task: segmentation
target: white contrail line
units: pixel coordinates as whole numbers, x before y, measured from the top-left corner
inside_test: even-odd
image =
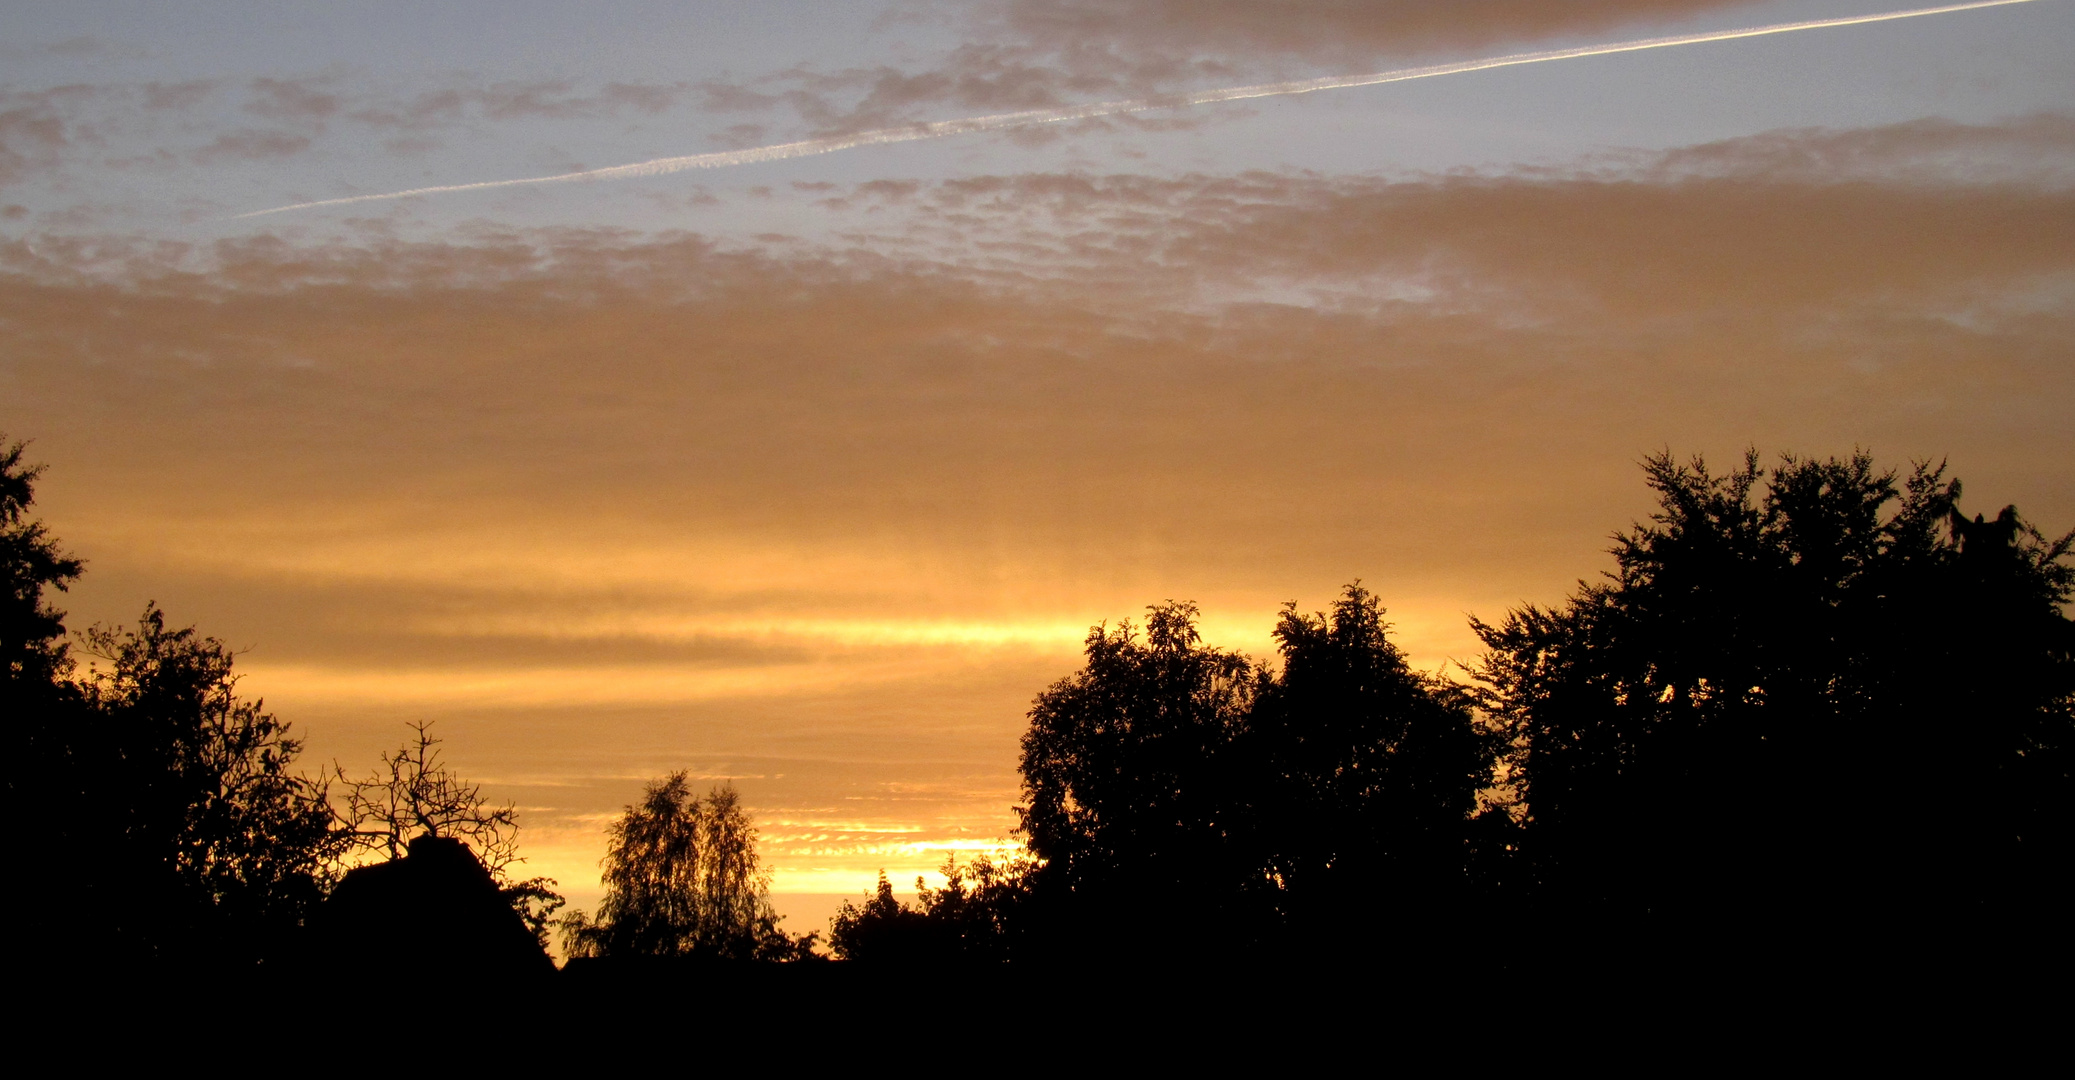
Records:
[[[1336,76],[1208,90],[1154,97],[914,124],[747,149],[688,155],[547,176],[424,187],[395,192],[310,201],[235,215],[232,220],[321,207],[505,187],[650,176],[690,170],[719,168],[829,153],[864,146],[910,141],[1162,109],[1375,85],[1528,64],[1889,21],[2034,2],[2030,0],[1977,0],[1943,6],[1645,39],[1518,54],[1354,76]]]

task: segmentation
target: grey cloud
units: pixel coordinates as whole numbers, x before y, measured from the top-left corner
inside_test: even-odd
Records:
[[[1682,18],[1721,9],[1753,6],[1755,0],[1603,0],[1557,3],[1540,0],[1007,0],[997,9],[1003,24],[1031,40],[1063,50],[1086,52],[1103,45],[1140,57],[1216,55],[1243,62],[1267,55],[1321,62],[1344,62],[1602,31],[1624,24]]]
[[[711,111],[752,111],[770,109],[784,101],[781,95],[761,92],[744,86],[715,80],[708,80],[698,84],[701,107]]]
[[[0,110],[0,184],[13,183],[31,169],[51,167],[57,163],[60,151],[67,145],[64,122],[51,111],[33,106]]]
[[[323,77],[303,79],[280,79],[263,77],[252,80],[249,88],[252,95],[245,108],[252,113],[282,122],[317,125],[342,111],[343,105],[341,96],[316,88],[331,81]]]
[[[426,138],[406,136],[385,140],[383,145],[390,153],[402,156],[410,156],[426,153],[440,148],[443,144],[438,140]]]
[[[400,100],[372,100],[355,107],[352,118],[377,126],[422,127],[463,122],[476,118],[497,121],[524,119],[603,119],[630,112],[655,116],[673,107],[689,90],[688,84],[610,83],[589,91],[572,80],[546,80],[443,87]]]
[[[150,82],[141,87],[144,108],[153,111],[179,111],[189,109],[201,103],[219,84],[216,80],[199,79],[172,83]]]
[[[1599,0],[1587,4],[1538,0],[1003,0],[951,17],[966,39],[942,58],[918,70],[887,67],[824,73],[798,69],[744,84],[704,84],[704,104],[714,109],[768,108],[783,100],[820,134],[851,131],[913,120],[925,109],[950,107],[994,111],[1046,107],[1119,95],[1142,96],[1223,80],[1295,70],[1356,70],[1385,61],[1678,20],[1722,9],[1751,6],[1756,0]]]
[[[718,140],[724,145],[735,148],[744,148],[757,146],[767,141],[768,129],[761,124],[741,123],[729,126]]]
[[[1882,268],[1864,279],[1873,291],[1894,287],[1893,271],[1925,262],[1933,250],[1950,246],[1949,269],[1977,264],[1969,254],[1995,235],[2017,273],[2047,273],[2064,224],[2058,195],[2075,177],[2075,118],[2046,114],[1978,126],[1929,120],[1851,131],[1784,131],[1607,162],[1410,182],[1265,173],[1167,178],[1128,175],[1032,174],[959,178],[929,185],[873,183],[831,193],[821,202],[839,213],[900,208],[911,237],[937,237],[944,258],[983,260],[987,245],[1005,245],[1001,273],[1094,275],[1127,264],[1141,289],[1164,279],[1183,292],[1208,275],[1226,280],[1454,273],[1486,290],[1517,273],[1495,253],[1533,249],[1603,251],[1569,274],[1571,295],[1595,280],[1616,289],[1601,268],[1660,265],[1667,244],[1719,252],[1711,266],[1722,270],[1730,252],[1747,252],[1752,263],[1728,281],[1689,295],[1751,299],[1755,288],[1792,282],[1773,295],[1790,303],[1801,288],[1812,305],[1836,296],[1807,275],[1821,265]],[[1768,250],[1803,251],[1773,270],[1762,265]],[[1623,237],[1660,239],[1633,250],[1606,251]],[[1716,234],[1749,229],[1752,244],[1724,243]],[[1544,267],[1522,272],[1546,284],[1566,276]],[[1527,290],[1534,304],[1565,293],[1538,285]],[[1834,253],[1857,249],[1866,254],[1838,261]],[[1848,288],[1858,271],[1831,280]],[[1867,215],[1896,215],[1880,225]]]
[[[686,89],[682,84],[668,85],[616,82],[607,84],[598,96],[602,103],[615,107],[623,107],[650,114],[660,113],[674,106]]]
[[[163,148],[158,148],[149,153],[107,158],[102,163],[108,168],[125,171],[130,170],[148,170],[161,172],[170,171],[179,167],[182,159],[170,150]]]
[[[52,43],[42,50],[51,55],[72,56],[90,56],[109,52],[111,47],[106,41],[90,36],[79,36]]]
[[[81,140],[92,141],[91,128],[83,129],[70,114],[100,93],[96,88],[84,85],[70,85],[34,91],[0,91],[0,184],[14,183],[31,172],[56,168],[66,150]]]
[[[898,124],[918,118],[926,109],[950,107],[989,112],[1043,108],[1127,93],[1151,93],[1178,79],[1229,70],[1167,63],[1150,66],[1111,61],[1091,63],[1085,55],[1063,66],[1054,52],[1026,44],[966,44],[955,49],[936,66],[918,72],[887,66],[824,73],[798,68],[753,84],[781,88],[770,91],[706,84],[703,88],[704,104],[713,109],[763,109],[783,101],[817,134],[824,135]]]
[[[1968,124],[1935,117],[1883,127],[1845,131],[1813,129],[1772,132],[1673,150],[1646,164],[1651,176],[1667,179],[1692,176],[1755,175],[1836,182],[1879,181],[2068,183],[2075,180],[2075,115],[2046,113],[1987,124]]]
[[[456,121],[464,116],[469,103],[463,92],[452,87],[424,92],[400,103],[364,104],[351,113],[353,119],[377,126],[419,127]]]
[[[251,161],[291,156],[307,149],[311,144],[310,138],[290,132],[248,129],[220,135],[209,144],[192,152],[191,157],[198,164],[211,164],[222,161]]]

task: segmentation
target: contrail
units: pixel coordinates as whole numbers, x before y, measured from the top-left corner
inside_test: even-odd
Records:
[[[1392,83],[1520,65],[1922,17],[2031,2],[2036,0],[1978,0],[1942,6],[1628,41],[1502,56],[1355,76],[1335,76],[1199,91],[1181,94],[928,122],[752,148],[655,159],[643,162],[547,176],[424,187],[395,192],[310,201],[235,215],[233,220],[320,207],[517,186],[628,178],[734,166],[830,153],[865,146],[912,141],[1162,109]]]

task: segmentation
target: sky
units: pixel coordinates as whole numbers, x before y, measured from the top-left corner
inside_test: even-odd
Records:
[[[1323,608],[1354,579],[1378,593],[1415,665],[1458,678],[1479,651],[1467,619],[1557,600],[1607,567],[1610,536],[1651,509],[1636,463],[1660,451],[1730,466],[1745,452],[1948,462],[1971,513],[2012,505],[2054,536],[2075,523],[2075,1],[2048,0],[1271,97],[1159,108],[663,174],[486,188],[257,213],[309,202],[544,176],[946,121],[1654,38],[1903,10],[1890,0],[981,0],[971,3],[14,2],[0,10],[0,428],[46,466],[39,513],[89,570],[63,601],[73,627],[133,621],[147,599],[240,649],[241,688],[296,726],[311,762],[361,771],[428,719],[452,766],[520,808],[529,865],[592,907],[606,823],[670,769],[743,792],[788,930],[823,929],[837,901],[1010,841],[1019,738],[1032,697],[1074,669],[1085,633],[1171,598],[1199,603],[1207,641],[1267,659],[1280,606]]]

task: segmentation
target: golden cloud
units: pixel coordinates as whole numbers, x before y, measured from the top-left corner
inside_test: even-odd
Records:
[[[814,193],[839,220],[875,223],[839,249],[736,249],[705,239],[568,231],[502,234],[467,243],[231,244],[204,250],[44,236],[0,249],[0,325],[9,433],[37,437],[47,519],[90,563],[74,621],[124,616],[147,594],[243,646],[256,689],[308,726],[322,752],[365,758],[403,716],[447,716],[461,762],[485,773],[574,777],[553,805],[593,815],[632,799],[635,776],[687,763],[734,776],[764,811],[988,841],[1005,829],[1015,738],[1029,696],[1074,665],[1075,630],[1173,596],[1203,603],[1214,641],[1259,652],[1282,600],[1317,606],[1357,575],[1384,597],[1414,658],[1430,666],[1473,649],[1462,615],[1557,596],[1604,565],[1605,536],[1647,508],[1632,463],[1651,451],[1843,453],[1864,445],[1889,462],[1949,455],[1974,507],[2013,503],[2054,532],[2074,519],[2075,190],[2062,183],[1969,180],[1908,165],[1959,143],[2049,157],[2066,124],[2047,118],[1987,129],[1777,136],[1600,174],[1447,177],[1408,182],[1270,174],[1221,178],[1024,176]],[[868,879],[880,851],[806,839],[783,859],[807,880]]]

